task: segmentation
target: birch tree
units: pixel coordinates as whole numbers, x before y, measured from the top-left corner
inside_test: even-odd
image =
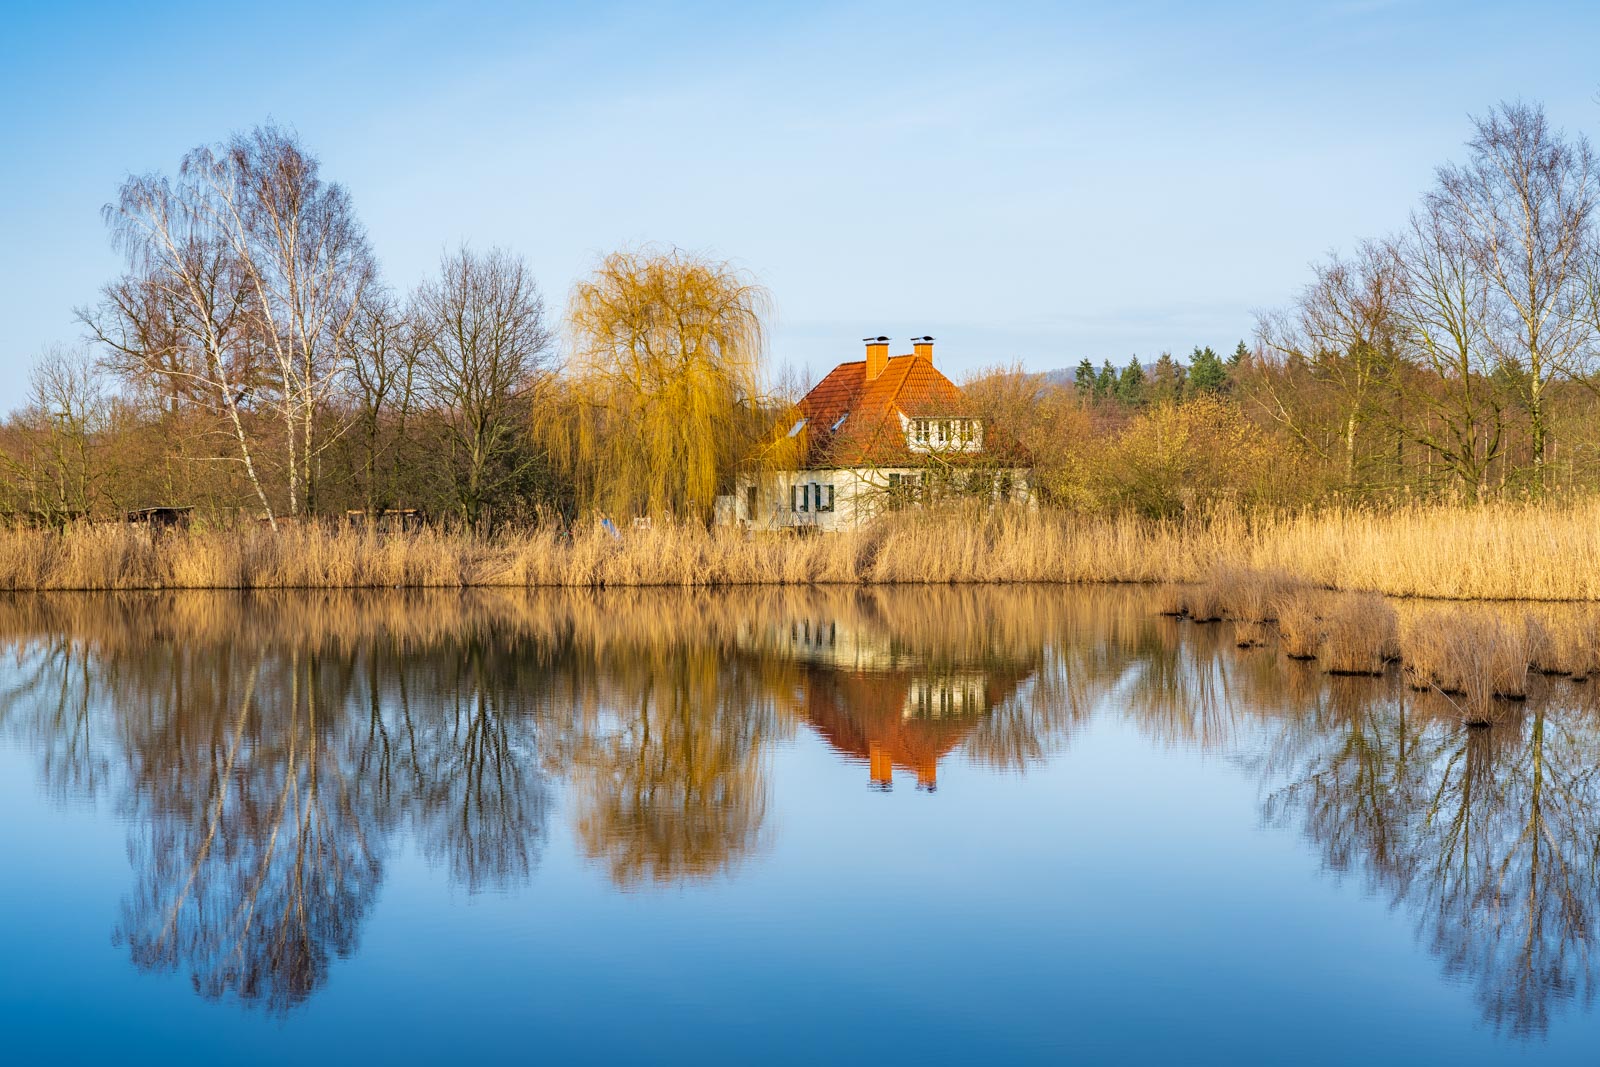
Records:
[[[1428,203],[1460,237],[1489,284],[1491,341],[1503,366],[1514,369],[1529,416],[1535,487],[1543,487],[1548,443],[1547,393],[1556,376],[1580,374],[1589,355],[1594,331],[1581,313],[1586,254],[1600,183],[1590,145],[1583,137],[1570,139],[1550,128],[1541,106],[1505,103],[1476,121],[1467,164],[1442,168]]]
[[[290,132],[270,125],[185,154],[174,180],[158,174],[129,178],[104,214],[116,244],[127,256],[130,273],[104,289],[99,307],[79,314],[124,373],[161,386],[166,405],[197,398],[226,417],[248,479],[271,522],[275,511],[256,460],[263,446],[247,410],[272,411],[281,425],[285,497],[289,514],[307,514],[315,508],[315,462],[325,443],[318,437],[318,418],[337,382],[354,315],[375,271],[365,235],[345,189],[321,180],[318,163]]]
[[[303,150],[294,135],[273,125],[235,136],[219,149],[200,147],[187,156],[181,169],[206,183],[215,224],[229,244],[254,297],[249,308],[259,318],[257,333],[276,369],[276,405],[284,425],[288,504],[291,514],[311,513],[315,507],[315,461],[322,448],[316,436],[317,419],[342,369],[338,355],[348,343],[353,317],[375,272],[371,254],[347,192],[340,185],[323,182],[318,161]]]
[[[221,416],[234,443],[236,457],[269,522],[275,523],[275,512],[256,463],[256,437],[248,427],[244,406],[262,380],[257,347],[250,343],[253,291],[235,246],[219,228],[210,185],[188,168],[181,168],[176,182],[158,173],[127,178],[116,199],[102,210],[115,246],[126,258],[129,273],[104,289],[98,306],[78,312],[93,337],[108,348],[113,366],[161,390],[166,402],[174,405],[191,396]]]

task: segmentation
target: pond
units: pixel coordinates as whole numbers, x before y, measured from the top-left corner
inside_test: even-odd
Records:
[[[1527,702],[1492,728],[1464,728],[1442,698],[1414,694],[1397,678],[1334,678],[1268,648],[1237,649],[1227,627],[1164,619],[1141,588],[1013,587],[678,591],[52,595],[0,598],[0,1027],[14,1062],[334,1059],[705,1062],[1486,1061],[1589,1062],[1600,1036],[1594,933],[1600,890],[1600,683],[1538,678]]]

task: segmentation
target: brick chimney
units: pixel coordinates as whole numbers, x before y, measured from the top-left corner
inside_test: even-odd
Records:
[[[934,338],[931,336],[913,337],[914,355],[927,359],[931,365]]]
[[[885,336],[864,338],[866,346],[866,380],[870,381],[874,380],[882,374],[886,367],[888,359],[888,348],[889,338]]]

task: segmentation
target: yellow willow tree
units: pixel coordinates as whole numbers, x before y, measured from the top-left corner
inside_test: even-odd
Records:
[[[581,503],[620,516],[639,514],[706,519],[738,464],[747,461],[770,428],[774,409],[760,397],[759,375],[771,302],[767,291],[730,264],[671,249],[648,248],[609,254],[589,277],[576,284],[570,297],[569,322],[573,353],[570,407],[561,430]]]

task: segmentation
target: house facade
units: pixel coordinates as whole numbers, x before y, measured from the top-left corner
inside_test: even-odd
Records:
[[[796,469],[746,474],[736,480],[733,493],[718,499],[717,522],[759,530],[806,529],[825,531],[852,528],[887,510],[911,506],[941,496],[966,495],[994,500],[1030,500],[1025,458],[1000,427],[986,427],[955,384],[933,366],[933,337],[914,338],[912,353],[890,357],[888,337],[866,338],[865,359],[839,364],[798,403],[798,419],[789,431],[800,457]]]

